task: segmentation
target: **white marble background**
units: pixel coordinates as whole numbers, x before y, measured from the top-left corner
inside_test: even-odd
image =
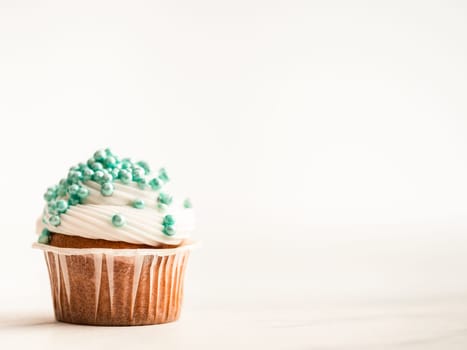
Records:
[[[467,39],[467,2],[454,0],[345,1],[341,0],[196,0],[149,1],[98,0],[0,0],[0,214],[2,226],[0,257],[0,349],[73,349],[357,349],[393,349],[454,350],[467,348],[467,237]],[[193,254],[187,278],[184,313],[179,323],[155,327],[97,328],[54,323],[46,269],[41,253],[31,250],[35,220],[42,210],[44,190],[65,175],[69,166],[84,160],[102,147],[167,168],[177,188],[191,197],[197,213],[197,238],[203,239],[203,248]]]

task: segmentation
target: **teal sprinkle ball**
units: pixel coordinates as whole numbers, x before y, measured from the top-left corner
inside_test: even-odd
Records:
[[[52,200],[51,200],[47,202],[47,206],[49,211],[52,210],[56,209],[56,200],[54,199]]]
[[[58,215],[60,214],[56,208],[50,209],[49,207],[48,214],[51,215]]]
[[[88,168],[87,168],[83,170],[83,176],[82,178],[84,182],[91,180],[93,178],[94,172],[92,169]]]
[[[69,206],[73,206],[79,204],[80,202],[80,201],[79,197],[72,195],[74,196],[71,196],[68,200],[68,204]]]
[[[162,225],[165,226],[171,226],[175,224],[175,220],[172,215],[166,215],[163,220]]]
[[[80,187],[80,188],[77,193],[77,195],[80,199],[84,199],[88,197],[89,196],[89,192],[88,188],[84,187]]]
[[[165,235],[169,236],[173,236],[175,234],[175,230],[170,226],[165,226],[167,227],[164,227],[162,231]]]
[[[132,204],[133,207],[138,209],[142,209],[146,206],[145,205],[144,201],[140,199],[137,199],[133,201]]]
[[[60,217],[57,215],[51,215],[49,219],[49,223],[54,226],[56,226],[60,225],[61,221]]]
[[[80,186],[76,184],[73,184],[68,187],[68,192],[70,195],[74,195],[78,193]]]
[[[72,183],[78,183],[82,178],[82,173],[80,171],[76,170],[71,170],[68,175],[68,181]]]
[[[59,188],[57,192],[57,197],[62,197],[66,196],[67,192],[67,188],[66,185],[59,185]]]
[[[158,197],[158,202],[163,204],[170,205],[172,202],[172,197],[169,195],[165,193],[161,192]]]
[[[132,165],[131,159],[127,158],[124,158],[121,163],[121,168],[124,169],[130,169]]]
[[[47,202],[48,201],[55,199],[57,195],[56,191],[52,188],[48,188],[45,194],[44,193],[44,198]]]
[[[133,168],[132,175],[133,181],[137,181],[142,178],[144,177],[144,169],[138,166],[138,167]]]
[[[102,177],[101,181],[105,183],[105,182],[109,182],[113,181],[113,177],[110,172],[104,171],[104,173]]]
[[[93,181],[100,183],[101,182],[104,175],[104,172],[101,170],[96,170],[93,176]]]
[[[158,175],[159,179],[160,179],[165,183],[169,182],[170,179],[169,178],[165,169],[166,168],[161,168],[159,171],[159,177]]]
[[[105,151],[103,150],[99,150],[94,153],[94,160],[98,162],[101,161],[105,160],[105,159],[107,155]]]
[[[132,178],[132,176],[129,171],[122,169],[119,173],[119,178],[122,183],[127,184],[131,182]]]
[[[41,233],[38,239],[38,243],[45,244],[49,244],[50,240],[50,233],[48,229],[46,228],[44,228]]]
[[[64,213],[66,212],[68,208],[68,204],[67,201],[63,200],[58,200],[55,206],[59,213]]]
[[[112,224],[116,227],[122,227],[125,223],[125,219],[122,215],[118,214],[116,214],[112,216]]]
[[[106,168],[114,168],[116,166],[117,162],[114,156],[109,155],[105,160],[104,164]]]
[[[99,170],[103,170],[104,168],[102,164],[98,162],[96,162],[91,165],[91,169],[95,171]]]
[[[101,194],[104,196],[111,196],[113,194],[114,188],[113,184],[109,182],[105,182],[107,183],[103,183],[101,187]]]
[[[118,167],[115,167],[115,168],[111,170],[110,174],[111,174],[113,179],[118,179],[120,170]]]
[[[154,178],[149,181],[149,183],[150,187],[154,190],[159,190],[161,187],[160,182],[156,179],[158,178]]]
[[[145,189],[147,185],[147,182],[145,178],[140,178],[137,182],[138,187],[141,189]]]
[[[140,166],[142,168],[143,168],[145,175],[148,175],[150,172],[150,168],[147,162],[143,161],[138,161],[136,164]]]
[[[188,208],[186,209],[192,208],[192,204],[190,199],[188,198],[186,198],[183,203],[184,208]]]

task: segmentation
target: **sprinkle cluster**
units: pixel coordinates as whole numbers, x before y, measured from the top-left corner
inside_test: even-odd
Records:
[[[134,162],[129,158],[121,159],[108,148],[104,150],[98,150],[87,162],[71,167],[66,178],[61,179],[57,185],[48,188],[44,195],[47,205],[42,219],[43,223],[58,226],[61,222],[60,215],[66,212],[72,206],[85,203],[90,192],[86,184],[89,180],[100,184],[100,192],[102,196],[112,196],[115,182],[126,184],[135,183],[141,189],[146,190],[160,191],[165,183],[169,182],[169,176],[164,168],[159,169],[156,176],[151,176],[151,169],[145,161]],[[172,196],[164,192],[159,192],[157,198],[157,209],[163,212],[172,202]],[[171,215],[166,215],[163,220],[163,233],[169,236],[176,234],[173,228],[175,221]],[[125,225],[126,221],[122,214],[117,213],[109,219],[113,226],[118,227]],[[134,199],[129,205],[138,209],[146,208],[143,199]],[[43,232],[38,240],[42,243],[48,242],[49,232]],[[192,207],[187,205],[185,200],[184,208]]]
[[[173,215],[166,215],[163,220],[162,225],[163,225],[163,229],[162,232],[168,236],[173,236],[175,233],[173,226],[175,222],[175,219],[171,216]]]

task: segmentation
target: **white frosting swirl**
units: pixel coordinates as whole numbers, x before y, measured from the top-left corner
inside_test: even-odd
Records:
[[[113,195],[104,197],[100,192],[100,185],[93,181],[87,181],[83,184],[89,190],[89,194],[84,203],[72,206],[64,213],[60,214],[60,223],[57,227],[52,225],[46,220],[37,225],[37,234],[41,232],[44,227],[53,232],[93,239],[102,239],[112,241],[122,241],[137,244],[145,244],[156,247],[162,244],[178,245],[189,236],[194,227],[194,219],[193,208],[184,208],[183,202],[174,198],[173,202],[162,214],[157,207],[157,200],[159,192],[168,193],[168,185],[164,185],[162,189],[157,191],[153,190],[149,187],[144,190],[137,187],[136,183],[125,184],[115,181]],[[176,235],[168,236],[163,233],[163,220],[165,216],[171,214],[175,220],[173,227]],[[125,224],[118,228],[112,224],[112,216],[116,214],[121,214],[125,219]],[[137,199],[142,199],[146,205],[141,209],[132,207],[132,202]],[[44,209],[45,217],[49,217],[47,204]]]

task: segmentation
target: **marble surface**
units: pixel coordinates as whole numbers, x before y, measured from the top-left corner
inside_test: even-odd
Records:
[[[467,348],[467,280],[465,276],[467,265],[467,242],[462,235],[447,238],[438,236],[432,238],[380,237],[376,239],[337,239],[303,242],[283,241],[255,242],[205,242],[202,250],[193,255],[186,283],[185,305],[181,319],[175,323],[156,326],[134,327],[96,327],[72,325],[54,322],[45,266],[39,253],[37,257],[36,285],[28,287],[23,278],[1,289],[3,301],[0,311],[0,349],[28,348],[41,349],[208,349],[281,349],[364,350],[369,349],[454,350]]]
[[[32,346],[36,349],[98,349],[102,348],[177,349],[291,349],[421,349],[425,350],[438,349],[465,349],[467,345],[467,298],[441,298],[436,300],[414,301],[404,300],[390,302],[386,301],[349,304],[344,303],[307,305],[290,307],[252,307],[244,308],[227,306],[210,309],[188,308],[179,322],[157,326],[135,327],[91,327],[56,323],[49,312],[26,313],[2,315],[0,322],[0,343],[3,349],[24,348]]]

